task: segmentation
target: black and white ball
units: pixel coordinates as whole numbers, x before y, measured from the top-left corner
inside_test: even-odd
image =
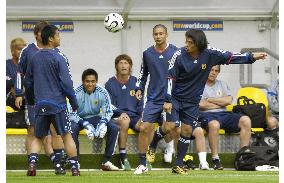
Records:
[[[104,25],[106,29],[110,32],[114,33],[119,31],[123,28],[124,24],[124,22],[123,18],[120,14],[116,13],[111,13],[107,15],[104,21]]]

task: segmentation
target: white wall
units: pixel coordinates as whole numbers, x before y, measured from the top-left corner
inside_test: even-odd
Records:
[[[74,21],[74,32],[70,33],[61,32],[61,50],[68,56],[75,86],[81,83],[81,74],[84,69],[91,67],[98,71],[99,75],[99,83],[104,84],[109,77],[113,76],[115,72],[114,65],[114,60],[117,55],[121,53],[121,33],[109,33],[104,29],[102,21]],[[276,45],[271,45],[271,35],[269,30],[262,32],[258,32],[258,21],[224,21],[224,31],[205,32],[209,42],[212,46],[227,50],[238,52],[245,47],[262,47],[278,49],[278,28],[275,36],[277,41]],[[184,32],[172,32],[172,21],[131,21],[127,23],[129,27],[126,31],[127,54],[131,56],[134,62],[133,71],[133,75],[137,76],[140,68],[142,53],[146,48],[154,44],[152,36],[152,27],[160,22],[168,27],[169,38],[169,42],[179,46],[184,46]],[[11,57],[9,46],[11,39],[18,37],[22,37],[28,42],[34,42],[33,33],[23,33],[21,30],[21,21],[7,21],[6,31],[7,37],[6,48],[7,58]],[[219,79],[225,80],[231,88],[233,95],[235,96],[239,87],[239,65],[223,66]],[[269,58],[264,61],[253,64],[253,83],[260,84],[270,84],[271,76],[264,72],[265,67],[270,67],[273,60]]]

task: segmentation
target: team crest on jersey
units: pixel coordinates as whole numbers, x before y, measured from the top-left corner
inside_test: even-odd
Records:
[[[130,96],[135,96],[135,90],[130,90]]]
[[[207,65],[206,64],[202,64],[202,70],[205,70]]]
[[[222,91],[220,90],[218,90],[216,94],[217,94],[217,97],[222,97]]]
[[[98,100],[94,100],[93,103],[96,105],[98,105]]]

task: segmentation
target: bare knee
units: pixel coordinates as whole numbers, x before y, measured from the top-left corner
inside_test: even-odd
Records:
[[[204,133],[202,128],[200,127],[196,127],[198,128],[195,128],[193,132],[193,136],[196,138],[200,138],[204,137]]]
[[[215,132],[219,130],[220,128],[220,124],[217,120],[213,120],[209,122],[208,125],[209,132],[211,132],[215,131]]]
[[[171,122],[164,122],[162,126],[163,132],[167,134],[168,133],[175,129],[175,123]]]
[[[241,129],[250,130],[251,128],[251,121],[249,117],[247,116],[242,116],[239,121],[239,128]]]
[[[144,133],[147,134],[151,132],[151,130],[152,124],[147,122],[142,122],[144,123],[141,123],[140,127],[139,131],[140,129],[140,133]]]

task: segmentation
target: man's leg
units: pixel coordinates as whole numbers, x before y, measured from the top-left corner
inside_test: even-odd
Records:
[[[251,121],[249,117],[247,116],[243,116],[239,119],[239,123],[238,127],[240,128],[240,148],[245,147],[243,146],[248,146],[250,142],[251,134]]]
[[[111,159],[116,147],[117,139],[118,141],[119,131],[120,129],[118,125],[113,122],[112,120],[107,123],[107,131],[106,136],[107,136],[106,140],[106,144],[104,158],[102,164],[101,169],[105,171],[116,171],[120,169],[111,163]]]
[[[172,161],[172,157],[175,152],[175,142],[177,142],[180,135],[180,132],[181,128],[176,125],[176,127],[166,135],[165,134],[164,140],[165,138],[166,145],[164,153],[164,162],[169,163],[173,162]]]
[[[65,156],[64,147],[63,141],[60,135],[57,135],[56,131],[52,123],[50,126],[50,130],[52,143],[52,147],[54,152],[55,158],[59,160],[59,162],[60,160],[62,165],[65,165],[67,160],[64,156]]]
[[[196,148],[198,153],[200,164],[200,169],[203,170],[209,170],[209,166],[206,159],[207,154],[206,150],[206,146],[204,134],[203,129],[200,127],[196,127],[193,131],[192,135],[195,137],[196,143]]]

